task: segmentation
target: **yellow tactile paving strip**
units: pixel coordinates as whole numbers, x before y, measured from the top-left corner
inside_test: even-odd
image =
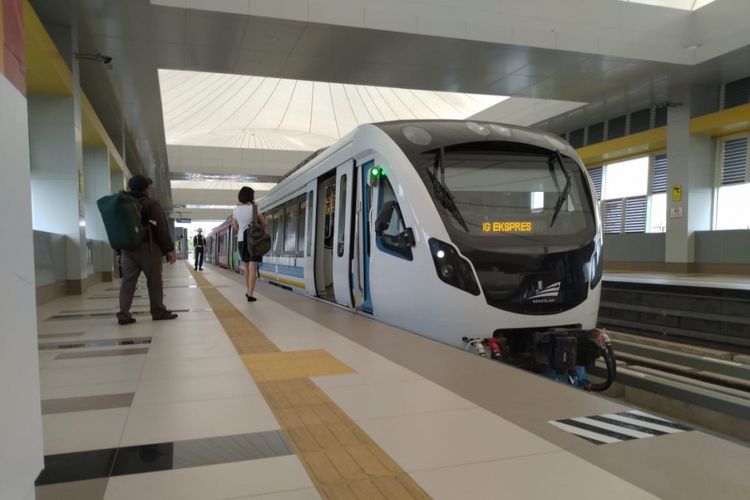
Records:
[[[244,354],[240,356],[256,382],[314,377],[318,376],[348,374],[356,372],[323,349],[312,350],[262,353],[256,354]]]
[[[307,377],[355,372],[324,350],[281,352],[266,336],[204,278],[189,267],[196,281],[243,360],[291,445],[300,459],[321,496],[330,500],[369,499],[430,499],[429,495],[342,410]]]

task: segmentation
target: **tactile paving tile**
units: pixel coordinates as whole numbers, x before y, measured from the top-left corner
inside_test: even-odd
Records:
[[[272,380],[280,380],[355,373],[355,371],[324,350],[317,349],[315,350],[292,351],[272,353],[252,354],[245,354],[241,356],[248,370],[257,382]]]
[[[191,269],[196,281],[240,354],[244,363],[281,427],[288,441],[303,464],[321,496],[326,499],[380,499],[385,500],[430,499],[429,495],[308,377],[316,376],[355,373],[352,369],[322,349],[282,352],[256,327],[203,277]]]

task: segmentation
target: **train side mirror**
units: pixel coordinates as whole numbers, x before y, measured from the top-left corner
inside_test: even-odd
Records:
[[[389,228],[393,213],[396,208],[397,202],[395,201],[387,201],[383,206],[375,222],[375,231],[378,236],[380,236]]]

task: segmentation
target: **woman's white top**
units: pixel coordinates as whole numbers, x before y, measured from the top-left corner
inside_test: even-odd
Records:
[[[252,221],[252,216],[253,208],[252,204],[241,204],[233,209],[233,218],[237,221],[239,229],[238,234],[238,241],[243,241],[245,229],[249,226]]]

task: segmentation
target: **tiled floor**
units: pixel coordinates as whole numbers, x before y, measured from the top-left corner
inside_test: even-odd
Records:
[[[128,346],[90,346],[40,351],[42,394],[54,410],[44,415],[45,447],[48,463],[65,470],[99,467],[93,476],[79,475],[77,481],[63,482],[58,475],[36,488],[39,499],[113,500],[126,499],[272,499],[433,497],[447,499],[522,498],[600,498],[605,491],[608,499],[654,498],[650,494],[364,347],[268,298],[261,286],[258,302],[248,305],[237,282],[209,268],[197,282],[182,263],[165,269],[167,305],[177,309],[190,309],[173,322],[154,322],[142,315],[134,325],[117,327],[113,316],[47,319],[56,315],[115,310],[117,299],[112,283],[96,285],[83,297],[67,297],[39,307],[40,343],[150,337],[151,343]],[[246,436],[251,441],[275,432],[289,443],[289,452],[240,459],[253,451],[236,445],[228,436]],[[238,332],[227,318],[227,308],[236,308],[248,326]],[[87,353],[84,357],[57,358],[70,353]],[[209,310],[211,306],[224,312],[221,319]],[[193,454],[186,462],[185,450],[204,450]],[[296,358],[307,360],[298,367],[289,361]],[[147,349],[134,355],[120,349]],[[143,309],[147,301],[138,298],[136,308]]]

